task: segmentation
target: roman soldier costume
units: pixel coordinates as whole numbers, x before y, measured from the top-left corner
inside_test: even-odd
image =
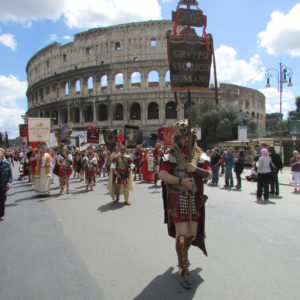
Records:
[[[120,155],[116,156],[112,161],[112,165],[111,167],[113,170],[113,183],[117,185],[115,201],[119,202],[119,198],[120,194],[124,194],[125,202],[126,205],[130,205],[129,198],[129,191],[134,189],[133,188],[133,184],[131,170],[132,160],[128,154],[126,152],[126,148],[125,146],[121,146],[120,151]]]
[[[140,146],[137,146],[137,148],[133,155],[134,159],[133,162],[135,167],[135,171],[134,180],[136,180],[137,173],[139,176],[139,180],[141,180],[142,164],[142,150]]]
[[[165,214],[165,221],[168,225],[168,231],[169,235],[176,238],[176,250],[178,259],[180,282],[184,288],[192,288],[189,279],[189,269],[188,250],[191,245],[198,246],[207,256],[204,239],[205,239],[205,202],[207,198],[203,193],[203,178],[207,178],[211,174],[209,165],[201,159],[202,151],[196,144],[196,138],[193,130],[190,134],[187,120],[182,120],[175,123],[173,126],[175,133],[173,140],[173,148],[168,155],[164,156],[164,161],[161,167],[160,176],[162,180],[177,182],[174,184],[163,182],[163,195]],[[192,237],[188,234],[180,235],[176,234],[175,223],[190,222],[198,222],[197,232]],[[192,141],[191,152],[189,156],[189,149],[185,148],[180,145],[180,138],[188,136]],[[194,168],[193,173],[187,173],[187,165],[193,164]],[[192,184],[189,190],[182,181],[186,179]],[[164,173],[173,175],[168,177],[163,177]]]
[[[90,187],[90,190],[93,190],[93,186],[95,182],[96,177],[96,173],[97,159],[92,151],[89,151],[87,158],[85,160],[85,177],[87,186],[86,187],[87,192],[88,191]]]
[[[158,181],[158,176],[160,169],[161,165],[163,161],[162,156],[163,158],[164,152],[162,148],[158,148],[157,153],[154,157],[154,182],[156,186]]]

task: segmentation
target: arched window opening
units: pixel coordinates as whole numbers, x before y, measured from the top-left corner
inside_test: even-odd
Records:
[[[130,120],[141,120],[141,108],[139,104],[138,103],[134,103],[133,105],[132,103],[130,114]]]
[[[66,96],[69,95],[69,85],[68,81],[65,85],[65,94]]]
[[[185,102],[184,105],[184,118],[189,118],[189,107],[191,104],[191,111],[193,110],[195,106],[193,105],[196,103],[192,102],[191,103]]]
[[[141,87],[141,73],[139,72],[135,72],[131,74],[131,87]]]
[[[172,102],[168,102],[165,107],[165,118],[168,119],[177,119],[177,113],[176,106],[175,102],[171,101]]]
[[[62,109],[60,114],[61,118],[61,123],[63,124],[67,124],[68,122],[68,113],[67,109]]]
[[[40,101],[43,101],[44,99],[44,90],[42,89],[40,89],[39,92]]]
[[[76,93],[80,93],[81,89],[81,84],[80,80],[77,80],[75,85],[76,87]]]
[[[107,75],[103,75],[100,80],[101,91],[102,90],[103,90],[107,89],[108,83],[108,79]]]
[[[107,121],[108,119],[108,113],[107,106],[104,104],[100,104],[98,107],[98,118],[97,116],[98,121]]]
[[[259,113],[257,113],[257,119],[259,119]]]
[[[158,87],[159,85],[159,75],[157,71],[151,71],[148,75],[148,87]]]
[[[58,114],[56,110],[55,110],[51,113],[51,117],[53,124],[53,125],[57,125],[58,123]]]
[[[123,120],[123,107],[122,105],[118,103],[116,106],[115,110],[115,114],[114,119],[117,120]]]
[[[122,73],[118,73],[115,77],[115,88],[118,89],[123,89],[124,87],[124,77]]]
[[[46,118],[49,118],[50,116],[50,114],[47,110],[44,114],[45,119]]]
[[[167,71],[165,75],[165,83],[166,87],[167,87],[171,86],[170,73],[170,71]]]
[[[159,107],[157,103],[153,102],[149,104],[148,109],[148,119],[159,119]]]
[[[72,123],[79,123],[80,121],[80,109],[77,107],[75,107],[71,109],[71,111],[70,118]]]
[[[91,75],[88,79],[88,90],[93,90],[94,86],[94,80],[92,76]]]
[[[43,112],[40,112],[40,118],[43,118],[44,117]]]
[[[254,118],[255,118],[255,114],[256,113],[252,112],[251,117]]]
[[[93,107],[89,105],[90,106],[86,106],[84,110],[84,122],[93,122]]]
[[[248,99],[245,104],[245,109],[249,109],[249,106],[250,104]]]

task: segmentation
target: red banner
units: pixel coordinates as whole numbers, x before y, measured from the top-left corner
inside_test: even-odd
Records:
[[[172,138],[174,134],[174,130],[172,128],[168,127],[158,128],[158,139],[163,142],[165,146],[171,146],[172,144]]]
[[[28,137],[28,124],[19,124],[19,131],[20,137]]]
[[[98,144],[99,144],[100,130],[101,129],[95,128],[88,128],[87,131],[87,143]]]

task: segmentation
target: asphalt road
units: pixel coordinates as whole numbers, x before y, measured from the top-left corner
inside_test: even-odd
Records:
[[[163,213],[161,195],[161,189],[150,184],[135,182],[135,190],[130,197],[132,203],[130,207],[123,205],[122,201],[118,204],[112,202],[106,190],[106,180],[100,178],[93,192],[85,192],[85,186],[76,179],[71,179],[71,194],[59,195],[58,180],[53,186],[51,198],[41,198],[35,195],[31,185],[23,181],[15,181],[8,197],[5,221],[0,223],[0,300],[106,299],[110,300],[151,299],[211,299],[215,300],[270,299],[300,299],[300,194],[292,193],[293,187],[281,186],[281,197],[272,199],[268,202],[257,202],[255,195],[256,184],[243,181],[242,191],[228,190],[218,187],[204,187],[208,196],[206,224],[208,258],[195,248],[190,250],[192,290],[187,291],[180,287],[177,281],[177,262],[174,240],[168,236],[166,227],[163,223]],[[220,184],[225,180],[221,177]]]

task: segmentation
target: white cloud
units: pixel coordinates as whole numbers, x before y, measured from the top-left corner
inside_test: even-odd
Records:
[[[266,112],[269,113],[279,113],[280,111],[280,94],[279,92],[276,88],[272,87],[270,88],[260,89],[260,93],[261,92],[265,95],[266,99]],[[285,119],[288,115],[289,111],[294,110],[295,108],[295,97],[293,93],[289,90],[285,89],[283,89],[282,96],[282,112]]]
[[[0,123],[0,131],[3,132],[7,131],[9,139],[14,138],[19,136],[19,124],[23,124],[24,122],[21,116],[25,114],[25,110],[17,108],[10,108],[4,107],[0,105],[1,114]]]
[[[129,22],[142,21],[152,19],[161,19],[161,7],[157,0],[149,0],[145,1],[137,0],[80,0],[76,1],[68,0],[54,0],[50,1],[44,0],[37,1],[33,0],[11,0],[1,4],[0,19],[5,22],[11,21],[15,22],[19,22],[30,25],[31,21],[46,19],[57,20],[62,16],[68,27],[73,28],[79,28],[84,29],[94,27],[105,26]]]
[[[18,124],[23,123],[21,116],[25,114],[25,109],[18,107],[17,100],[26,99],[26,93],[27,85],[26,81],[19,81],[15,76],[11,75],[8,77],[0,75],[0,108],[1,112],[0,125],[0,131],[5,132],[3,131],[8,131],[9,138],[13,138],[19,136]]]
[[[281,53],[288,54],[292,56],[300,56],[300,3],[298,3],[286,15],[279,11],[274,11],[271,15],[271,20],[267,25],[266,30],[258,34],[259,42],[259,46],[266,48],[268,53],[274,55]]]
[[[8,77],[1,75],[0,76],[0,106],[11,107],[16,107],[16,100],[19,99],[26,98],[26,93],[27,85],[26,81],[19,81],[15,76],[11,75]]]
[[[63,35],[63,40],[68,41],[72,40],[73,38],[73,37],[69,35],[65,35],[64,37]]]
[[[221,45],[215,52],[216,58],[216,62],[217,74],[218,82],[225,82],[233,84],[242,85],[246,85],[250,83],[258,82],[263,80],[265,73],[265,69],[262,65],[262,62],[259,55],[256,55],[250,58],[249,62],[241,59],[239,60],[236,58],[237,54],[236,50],[229,46]]]
[[[15,36],[11,34],[2,34],[4,35],[0,35],[0,43],[1,43],[6,46],[10,48],[11,50],[15,51],[17,46],[17,43],[15,39]]]
[[[54,34],[50,34],[50,41],[53,41],[57,40],[57,35],[53,33]]]

